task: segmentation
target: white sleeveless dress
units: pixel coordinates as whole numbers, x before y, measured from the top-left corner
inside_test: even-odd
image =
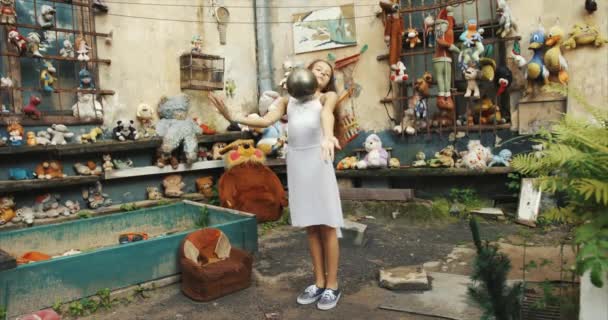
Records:
[[[318,98],[302,102],[290,97],[287,108],[288,122],[288,138],[286,159],[290,215],[292,226],[303,227],[317,225],[326,225],[336,228],[338,237],[342,237],[340,228],[344,226],[342,211],[338,187],[333,164],[330,160],[322,160],[321,145],[322,138],[321,115],[322,106]]]

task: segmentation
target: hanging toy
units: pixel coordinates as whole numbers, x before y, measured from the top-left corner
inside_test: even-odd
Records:
[[[496,95],[499,96],[505,92],[513,82],[513,77],[512,73],[507,67],[503,66],[499,66],[496,68],[495,75],[495,84],[497,88],[497,92]]]
[[[402,39],[405,34],[403,19],[399,11],[400,5],[396,1],[380,0],[380,5],[383,9],[385,15],[384,24],[384,39],[389,49],[389,64],[391,68],[396,67],[397,62],[400,60],[402,45]]]
[[[416,45],[422,42],[419,37],[419,32],[414,28],[408,28],[407,31],[407,38],[406,42],[408,42],[410,48],[415,48]]]
[[[463,72],[472,64],[479,65],[479,60],[481,55],[484,51],[484,46],[482,42],[483,38],[481,34],[483,33],[483,29],[477,30],[477,21],[474,19],[470,19],[466,24],[466,30],[460,35],[459,40],[463,42],[463,49],[460,53],[459,58],[459,66]]]
[[[395,83],[400,83],[404,81],[407,81],[409,76],[406,72],[406,68],[403,62],[399,61],[394,65],[390,66],[391,71],[390,80]]]
[[[20,56],[23,56],[27,51],[27,40],[19,33],[17,29],[13,28],[9,31],[8,36],[8,42],[15,47],[16,50]]]
[[[0,0],[0,23],[11,25],[15,24],[16,22],[16,13],[14,5],[15,0]]]
[[[84,68],[80,70],[79,75],[79,80],[80,84],[79,88],[82,89],[87,89],[87,90],[91,89],[95,89],[95,87],[93,79],[91,73],[85,68]]]
[[[544,58],[545,65],[553,79],[556,78],[558,82],[564,85],[568,83],[568,72],[567,74],[568,65],[561,51],[561,46],[565,36],[565,31],[556,23],[549,31],[545,44],[548,49],[545,53]]]
[[[432,15],[429,14],[428,16],[424,18],[424,35],[427,46],[427,47],[432,48],[434,44],[435,41],[434,28],[435,21]]]
[[[517,31],[517,26],[511,14],[511,8],[507,5],[506,0],[497,0],[497,14],[499,18],[497,33],[498,37],[504,38],[513,32]]]
[[[54,83],[57,79],[54,75],[56,71],[54,67],[51,62],[45,60],[43,69],[41,72],[40,77],[41,85],[44,91],[48,93],[52,93],[54,90],[54,86],[53,88]]]
[[[36,32],[31,32],[28,34],[27,41],[28,50],[32,55],[33,56],[39,58],[43,57],[39,50],[40,42],[41,42],[40,37],[40,35]]]
[[[41,8],[39,16],[37,17],[38,23],[41,27],[45,29],[52,28],[54,25],[54,21],[56,12],[55,8],[54,8],[46,4],[41,6]]]
[[[24,105],[23,112],[24,114],[34,119],[40,119],[42,113],[38,110],[37,106],[41,103],[41,101],[40,97],[34,96],[33,95],[30,97],[29,104],[25,106]]]
[[[89,61],[90,59],[88,55],[90,47],[88,45],[84,37],[85,36],[80,35],[76,40],[75,43],[78,55],[77,59],[80,61]]]
[[[539,25],[537,29],[532,32],[530,36],[530,42],[529,49],[534,52],[532,57],[527,65],[526,74],[526,79],[528,80],[528,84],[525,93],[526,96],[534,92],[534,84],[536,81],[547,85],[549,73],[543,61],[543,49],[545,41],[545,32],[539,20]]]

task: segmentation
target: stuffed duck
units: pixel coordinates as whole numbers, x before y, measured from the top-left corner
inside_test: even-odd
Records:
[[[544,61],[549,72],[553,75],[557,75],[557,78],[561,84],[567,84],[568,80],[568,75],[567,71],[568,67],[567,62],[561,52],[561,46],[566,32],[558,25],[554,25],[549,31],[545,44],[549,49],[545,52]]]
[[[543,27],[539,26],[537,30],[533,31],[530,37],[530,42],[529,49],[534,51],[532,58],[528,62],[526,72],[526,78],[528,81],[528,85],[526,89],[526,94],[530,94],[532,91],[534,82],[541,82],[547,84],[549,72],[545,66],[543,60],[543,49],[545,41],[545,33]]]

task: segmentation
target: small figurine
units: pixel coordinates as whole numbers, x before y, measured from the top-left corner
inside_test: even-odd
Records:
[[[67,143],[66,139],[70,139],[70,138],[74,137],[74,133],[70,132],[67,126],[66,126],[62,124],[53,124],[51,127],[46,130],[52,135],[51,144],[54,145],[60,144],[61,145],[67,144]]]
[[[23,140],[24,130],[22,126],[18,123],[16,122],[10,122],[6,130],[9,135],[9,141],[10,145],[15,146],[19,146],[23,145]]]
[[[414,28],[408,28],[407,31],[407,37],[406,42],[409,43],[409,47],[410,49],[415,48],[417,44],[422,43],[422,42],[419,37],[419,32]]]
[[[526,77],[528,81],[528,84],[526,88],[525,95],[528,95],[534,92],[534,83],[539,82],[546,85],[548,81],[549,72],[546,67],[543,60],[543,48],[545,41],[545,34],[544,29],[540,23],[538,29],[534,30],[530,36],[530,42],[529,49],[533,50],[534,53],[530,61],[528,62],[527,67]]]
[[[29,100],[29,104],[23,107],[23,112],[25,115],[34,119],[40,119],[41,115],[41,113],[37,108],[37,106],[41,103],[41,99],[39,97],[32,95]]]
[[[46,29],[51,28],[54,26],[54,21],[56,12],[55,8],[54,8],[46,4],[41,6],[40,12],[38,18],[37,16],[38,23],[41,27]]]
[[[78,139],[79,144],[80,143],[95,143],[97,140],[98,136],[102,135],[103,133],[102,129],[98,127],[94,127],[96,128],[91,129],[89,133],[80,135]]]
[[[43,57],[39,50],[41,41],[40,36],[37,32],[30,32],[28,35],[27,40],[27,44],[28,50],[34,57],[41,58]]]
[[[584,22],[574,24],[572,32],[571,30],[570,34],[570,38],[564,42],[564,47],[567,49],[573,49],[577,47],[577,45],[590,45],[592,44],[596,47],[601,47],[603,44],[608,43],[608,41],[605,37],[601,36],[597,27]]]
[[[62,57],[67,58],[74,58],[75,56],[73,45],[69,39],[65,39],[63,42],[63,47],[59,52]]]
[[[148,138],[156,136],[156,132],[155,127],[153,122],[156,111],[148,104],[143,103],[137,106],[136,118],[140,121],[140,129],[136,135],[136,139]]]
[[[55,67],[53,66],[51,62],[47,61],[44,62],[44,67],[40,75],[40,82],[42,87],[44,91],[48,93],[52,93],[54,90],[54,86],[53,88],[54,83],[57,79],[54,75],[56,71]]]
[[[382,146],[382,142],[378,135],[374,134],[370,134],[366,139],[364,143],[364,146],[367,152],[365,158],[356,164],[357,169],[378,168],[383,168],[387,167],[388,163],[388,153]]]
[[[9,168],[9,178],[12,180],[24,180],[33,179],[33,173],[30,171],[26,169],[22,168]]]
[[[479,98],[480,96],[479,85],[478,87],[477,81],[480,72],[477,68],[470,66],[464,71],[464,77],[467,82],[467,86],[466,91],[464,95],[464,97],[469,97],[473,96],[475,98]]]
[[[80,70],[79,75],[79,81],[80,83],[79,88],[81,89],[85,89],[89,90],[91,89],[95,89],[95,85],[91,74],[86,68],[84,68]]]
[[[83,119],[103,119],[103,107],[100,102],[96,100],[94,94],[90,93],[77,92],[77,102],[72,106],[72,110],[73,116]]]
[[[149,200],[160,200],[163,198],[162,194],[157,187],[148,187],[146,188],[147,198]]]
[[[26,38],[21,35],[15,28],[12,28],[8,33],[8,42],[13,45],[20,56],[23,56],[27,51],[27,42]]]
[[[557,24],[549,29],[549,33],[545,42],[545,44],[548,49],[545,53],[544,60],[546,66],[551,76],[557,79],[562,85],[566,85],[568,82],[568,66],[567,62],[562,54],[561,49],[562,43],[565,36],[565,31]]]
[[[201,35],[196,35],[192,37],[191,44],[191,53],[196,54],[203,54],[202,49],[202,38],[199,36]]]
[[[13,25],[16,23],[16,17],[17,17],[15,9],[15,1],[13,0],[0,0],[0,23],[4,24]]]
[[[15,205],[14,198],[13,196],[3,196],[5,197],[0,197],[0,225],[3,225],[11,221],[15,216],[16,215],[14,209]]]
[[[85,37],[81,35],[81,36],[77,37],[75,42],[76,52],[78,55],[77,59],[80,61],[88,61],[91,59],[88,55],[90,48],[87,43]]]
[[[135,121],[131,120],[128,122],[124,122],[120,120],[118,121],[117,122],[117,126],[113,128],[113,137],[117,140],[121,141],[130,140],[135,140],[136,133],[136,129],[133,125]]]
[[[213,177],[211,176],[205,176],[207,177],[203,177],[196,179],[196,186],[198,191],[202,194],[208,199],[212,198],[213,196]]]
[[[390,68],[391,70],[390,80],[395,83],[400,83],[404,81],[407,81],[409,77],[407,73],[406,72],[406,68],[403,62],[399,61],[393,65],[392,64]]]
[[[91,187],[87,190],[88,189],[83,189],[82,194],[83,198],[91,209],[96,209],[104,206],[108,206],[112,204],[112,200],[110,199],[108,194],[103,193],[101,184],[98,180],[95,187]]]
[[[512,158],[512,153],[509,149],[504,149],[500,151],[498,155],[493,155],[491,160],[488,165],[488,167],[492,167],[497,165],[501,165],[506,167],[510,166],[511,156]]]
[[[163,178],[164,195],[167,197],[179,197],[183,195],[182,189],[186,186],[182,179],[181,175],[170,175]]]
[[[102,166],[105,173],[106,172],[110,172],[114,169],[114,165],[110,154],[103,154],[102,156],[103,162]]]
[[[517,31],[517,26],[511,14],[510,7],[507,5],[506,0],[497,0],[497,14],[499,18],[497,33],[499,37],[504,38],[513,32]]]
[[[435,25],[434,27],[435,21],[433,17],[433,16],[429,14],[424,20],[424,35],[427,46],[427,47],[431,48],[434,46],[435,40],[434,31]]]
[[[426,166],[426,162],[425,159],[426,157],[424,152],[420,151],[416,153],[416,162],[415,160],[412,164],[413,167],[422,167]]]

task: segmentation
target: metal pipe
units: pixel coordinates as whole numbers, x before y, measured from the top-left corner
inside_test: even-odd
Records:
[[[258,85],[259,93],[269,90],[273,90],[274,86],[273,78],[272,57],[272,50],[270,16],[270,0],[254,0],[254,15],[256,31],[256,45],[257,61]]]

